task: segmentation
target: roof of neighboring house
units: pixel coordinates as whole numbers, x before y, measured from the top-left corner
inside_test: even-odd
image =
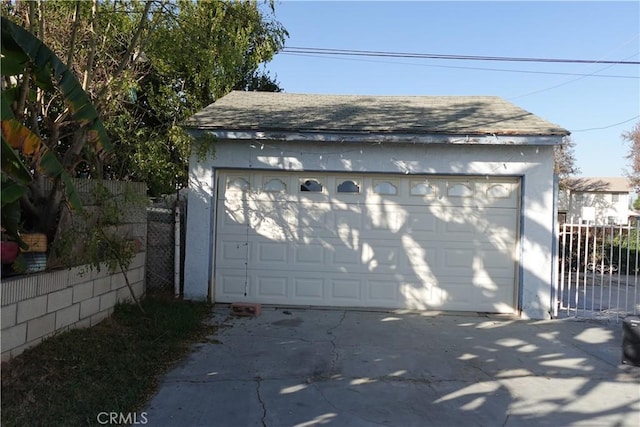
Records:
[[[566,187],[574,192],[596,192],[619,193],[628,193],[633,190],[633,186],[626,177],[585,177],[583,178],[574,178],[566,180]]]
[[[233,91],[194,115],[185,124],[191,128],[214,130],[346,132],[375,132],[423,134],[528,135],[569,135],[568,131],[498,97],[492,96],[375,96],[353,95],[329,95]]]

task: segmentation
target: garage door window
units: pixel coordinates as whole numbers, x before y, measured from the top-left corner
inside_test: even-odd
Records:
[[[308,179],[310,180],[306,180],[301,184],[300,189],[301,192],[322,192],[323,190],[323,186],[318,181],[313,179]]]
[[[380,181],[375,184],[374,189],[374,193],[382,195],[397,195],[397,188],[393,183],[386,181]]]
[[[411,186],[410,193],[413,196],[430,196],[434,194],[435,190],[433,186],[427,182],[411,182]]]
[[[360,188],[354,181],[348,180],[346,180],[339,184],[337,188],[338,193],[358,193],[360,192]]]
[[[459,197],[470,197],[473,195],[473,191],[469,184],[456,183],[458,184],[453,184],[449,187],[447,192],[448,196]]]
[[[250,184],[249,183],[246,179],[239,177],[230,177],[228,178],[227,187],[228,189],[238,191],[246,191],[250,188]]]
[[[285,192],[286,190],[286,184],[282,181],[279,179],[274,178],[267,181],[264,186],[264,191],[269,192]]]
[[[487,191],[487,196],[491,198],[509,198],[511,194],[510,188],[502,184],[496,184],[490,186]]]

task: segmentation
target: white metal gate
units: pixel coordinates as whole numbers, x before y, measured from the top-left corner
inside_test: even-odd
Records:
[[[636,315],[640,310],[640,296],[638,292],[640,241],[640,231],[638,226],[563,224],[559,228],[558,247],[559,271],[556,292],[558,302],[555,315],[561,317],[620,318],[630,314]]]

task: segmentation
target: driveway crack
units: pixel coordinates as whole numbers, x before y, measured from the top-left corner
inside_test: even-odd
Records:
[[[344,310],[341,317],[339,321],[336,325],[332,327],[327,330],[327,334],[331,336],[330,342],[332,346],[332,357],[330,366],[329,370],[329,374],[332,375],[335,373],[337,362],[338,364],[339,356],[335,342],[336,338],[335,334],[333,333],[337,328],[341,326],[346,317],[347,312],[348,311]]]
[[[256,392],[257,398],[260,403],[262,408],[262,412],[261,423],[263,427],[267,427],[266,420],[267,415],[267,411],[266,406],[261,396],[260,389],[262,379],[259,375],[253,378],[256,382]]]

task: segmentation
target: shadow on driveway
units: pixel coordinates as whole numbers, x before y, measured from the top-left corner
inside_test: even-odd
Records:
[[[640,426],[640,368],[620,364],[622,322],[594,322],[570,320],[531,321],[489,316],[286,308],[264,308],[258,318],[230,318],[228,305],[215,307],[211,321],[221,327],[209,343],[201,344],[182,362],[163,378],[158,392],[144,409],[150,426],[304,426],[325,425],[348,426],[554,426],[578,425],[601,426]]]

